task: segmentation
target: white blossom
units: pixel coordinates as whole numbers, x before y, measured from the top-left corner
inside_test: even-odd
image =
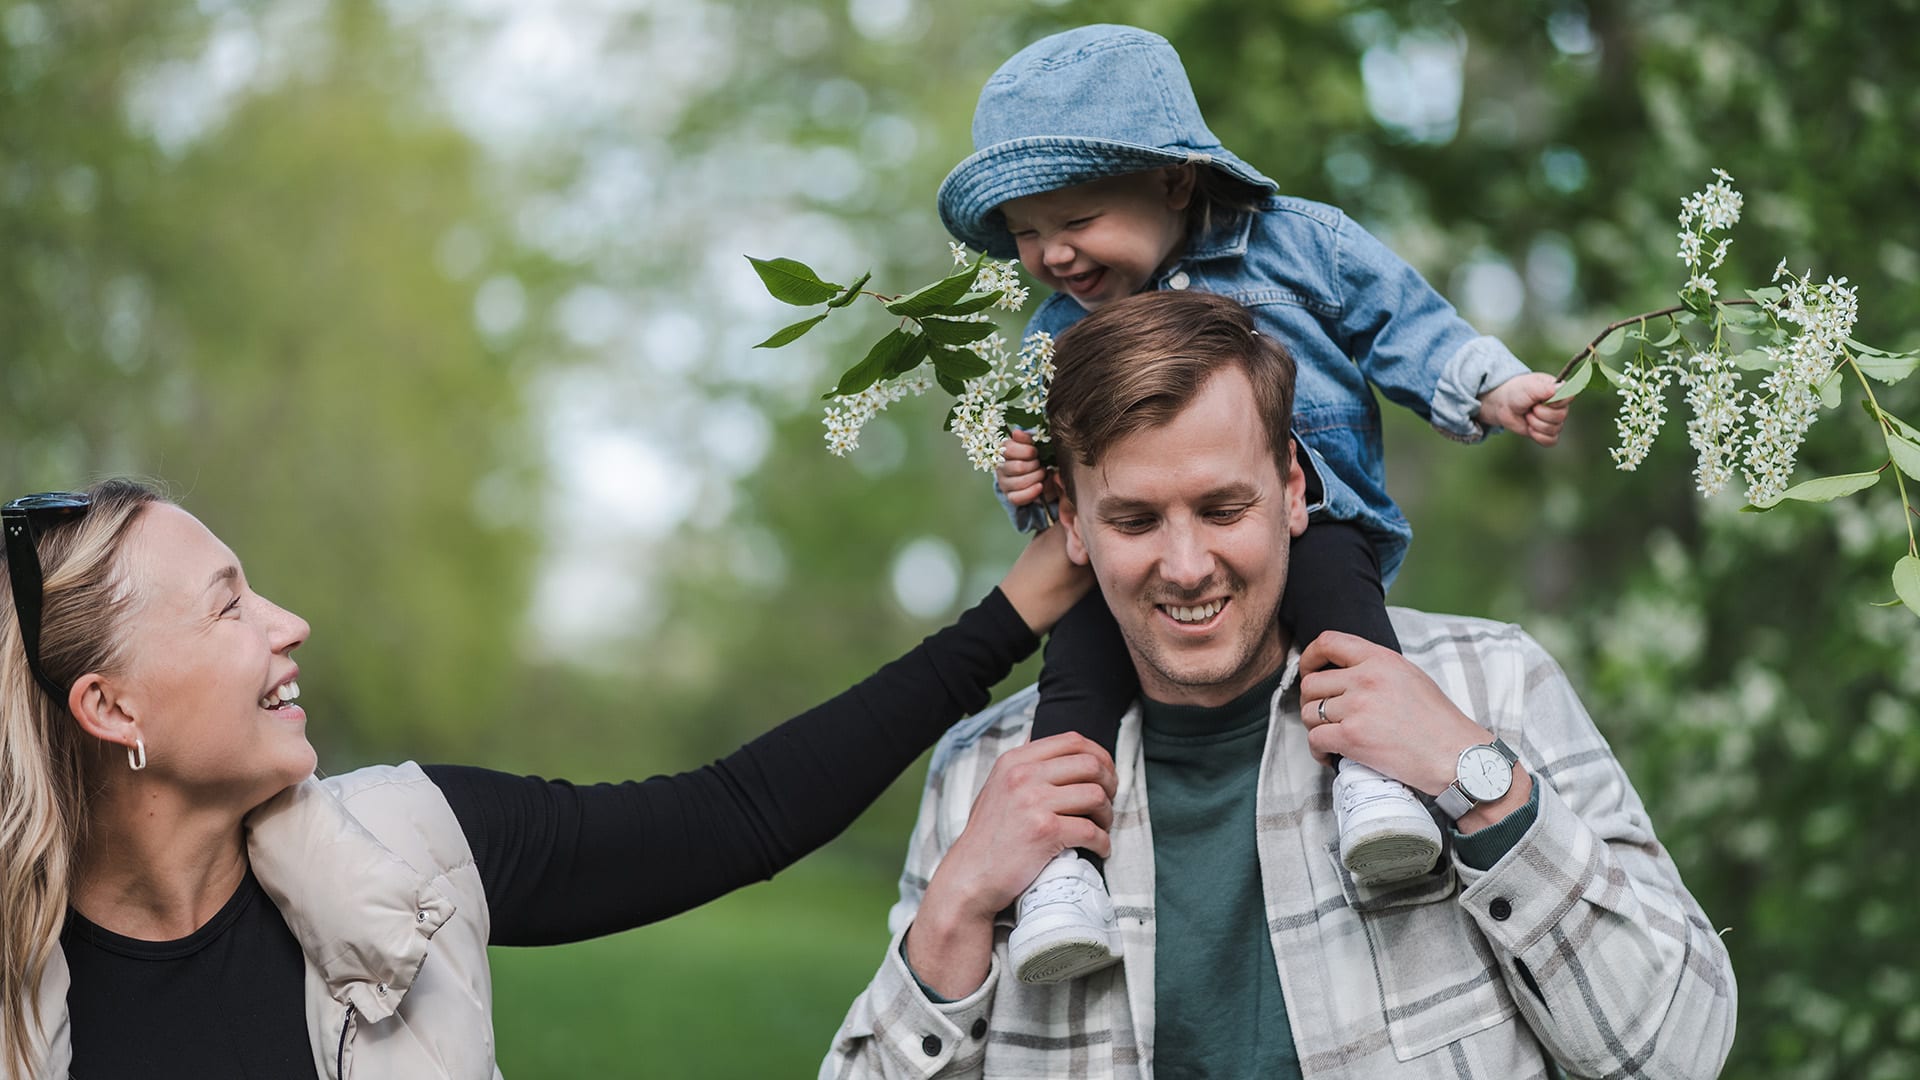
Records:
[[[974,469],[992,471],[1005,461],[1001,447],[1008,436],[1007,413],[1011,407],[1044,415],[1046,395],[1053,373],[1051,337],[1043,332],[1031,335],[1014,354],[1004,336],[998,331],[960,347],[988,362],[988,371],[968,381],[956,399],[951,427]],[[935,383],[930,364],[925,363],[907,374],[878,382],[859,393],[832,398],[823,418],[829,452],[843,457],[858,448],[860,432],[866,423],[897,400],[926,393]],[[1031,294],[1022,282],[1016,262],[985,259],[973,284],[973,292],[1000,292],[993,306],[1015,312],[1024,307]],[[963,244],[948,244],[955,265],[965,264],[971,257]],[[992,322],[990,315],[980,312],[953,318],[969,322]],[[1032,432],[1038,442],[1047,440],[1043,424]]]
[[[1625,369],[1620,390],[1622,401],[1615,421],[1620,445],[1609,452],[1621,471],[1634,471],[1645,459],[1655,438],[1663,425],[1667,408],[1663,394],[1672,381],[1671,368],[1657,364],[1634,364]]]

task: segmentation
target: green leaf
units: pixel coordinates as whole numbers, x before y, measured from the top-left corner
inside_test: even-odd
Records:
[[[1626,379],[1623,373],[1617,369],[1596,359],[1590,361],[1615,388],[1624,388],[1626,384]]]
[[[1879,471],[1861,473],[1841,474],[1808,480],[1789,488],[1775,499],[1763,504],[1753,504],[1742,509],[1751,511],[1770,509],[1787,500],[1822,503],[1853,494],[1874,486],[1882,476]]]
[[[936,380],[943,389],[957,397],[967,392],[964,381],[940,371],[936,363]],[[950,410],[944,430],[951,430],[954,413]]]
[[[1783,297],[1784,293],[1780,288],[1771,286],[1758,289],[1744,291],[1746,296],[1761,305],[1776,303]]]
[[[789,325],[776,332],[768,338],[754,346],[754,348],[779,348],[796,340],[808,332],[811,328],[827,318],[829,313],[825,312]]]
[[[1864,403],[1870,416],[1874,417],[1876,422],[1883,419],[1894,428],[1897,433],[1911,441],[1920,442],[1920,430],[1906,423],[1898,417],[1883,410],[1876,412],[1871,403]]]
[[[980,270],[981,262],[977,260],[957,273],[900,298],[886,305],[888,312],[910,318],[919,318],[934,314],[959,301],[968,293]]]
[[[1893,462],[1900,470],[1916,480],[1920,480],[1920,442],[1907,437],[1904,433],[1895,432],[1887,434],[1885,439]]]
[[[933,343],[923,334],[914,336],[904,349],[890,362],[882,377],[891,378],[908,373],[921,364],[927,357]]]
[[[1732,356],[1729,361],[1738,369],[1752,371],[1770,371],[1778,367],[1779,358],[1760,349],[1756,348],[1743,351]]]
[[[1045,427],[1046,419],[1043,414],[1015,407],[1010,407],[1005,414],[1008,424],[1029,430],[1035,430]]]
[[[1688,325],[1697,320],[1695,314],[1691,311],[1681,311],[1668,316],[1675,327]]]
[[[926,317],[919,320],[922,332],[936,343],[951,346],[960,346],[985,339],[997,331],[995,324],[989,321],[959,320],[935,317]]]
[[[1853,361],[1862,373],[1886,384],[1896,384],[1910,375],[1920,366],[1920,353],[1891,354],[1880,352],[1867,353],[1863,351]]]
[[[1892,576],[1893,585],[1896,593],[1911,611],[1920,616],[1920,560],[1911,554],[1903,557],[1896,563]]]
[[[844,286],[824,281],[809,267],[795,260],[780,258],[765,260],[747,256],[768,291],[775,299],[797,306],[807,306],[828,301],[841,292]]]
[[[1649,343],[1656,348],[1665,348],[1680,340],[1680,331],[1674,321],[1670,320],[1667,332],[1661,338]]]
[[[961,297],[959,301],[940,309],[936,314],[944,316],[958,316],[972,314],[982,311],[1000,299],[1004,294],[1003,289],[990,292],[970,292]]]
[[[1597,360],[1590,360],[1565,381],[1558,391],[1546,401],[1551,403],[1569,400],[1581,393],[1591,380]]]
[[[1839,407],[1843,401],[1844,368],[1836,368],[1829,376],[1820,389],[1822,406],[1827,409],[1833,409]]]
[[[875,343],[865,358],[844,373],[835,388],[823,396],[827,399],[857,393],[869,387],[885,375],[894,361],[910,348],[917,337],[902,329],[896,329]]]
[[[846,289],[840,296],[828,301],[828,308],[843,308],[854,302],[858,297],[861,291],[871,279],[872,273],[868,271]]]
[[[1597,355],[1612,356],[1619,352],[1624,339],[1622,335],[1610,334],[1595,347],[1594,351]]]
[[[1846,343],[1855,353],[1872,356],[1883,356],[1896,355],[1866,344],[1855,339],[1849,338]]]
[[[931,359],[937,374],[964,380],[976,378],[992,370],[991,364],[985,359],[969,351],[946,348],[941,348],[932,352]]]

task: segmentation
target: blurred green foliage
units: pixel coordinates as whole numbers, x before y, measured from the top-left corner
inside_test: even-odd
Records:
[[[1778,259],[1861,284],[1859,338],[1895,349],[1920,346],[1920,170],[1916,0],[1462,4],[1423,0],[1167,0],[678,4],[544,9],[402,0],[0,3],[0,492],[42,490],[122,471],[159,476],[241,554],[256,585],[313,622],[303,695],[329,767],[410,756],[593,779],[689,767],[848,684],[985,589],[1019,545],[924,401],[871,426],[853,463],[824,453],[816,392],[869,331],[833,320],[778,355],[749,348],[791,317],[759,292],[741,255],[801,254],[834,280],[932,278],[947,262],[931,194],[965,151],[973,95],[999,61],[1042,32],[1090,20],[1135,21],[1175,41],[1216,133],[1292,193],[1343,205],[1538,368],[1555,369],[1609,319],[1666,303],[1679,282],[1674,212],[1713,166],[1730,170],[1749,200],[1723,283],[1760,285]],[[1635,475],[1610,469],[1611,399],[1594,389],[1579,400],[1566,443],[1548,453],[1510,439],[1445,450],[1415,417],[1389,409],[1390,481],[1418,532],[1395,601],[1523,622],[1566,664],[1735,959],[1743,1018],[1728,1077],[1897,1078],[1920,1074],[1910,825],[1920,818],[1920,627],[1891,600],[1884,569],[1905,542],[1897,508],[1877,493],[1755,517],[1693,496],[1679,432]],[[882,943],[882,907],[916,798],[910,777],[811,869],[666,927],[602,944],[501,955],[502,1053],[515,1075],[806,1074]],[[945,611],[912,614],[895,593],[897,561],[915,542],[959,582]],[[1851,471],[1874,457],[1864,426],[1826,423],[1804,450],[1805,474]],[[632,1017],[692,1002],[694,1014],[644,1035],[562,989],[623,980]],[[738,1002],[752,984],[807,997],[810,1022],[773,1032]],[[1915,415],[1911,382],[1881,396],[1892,412]],[[730,1038],[766,1056],[718,1061],[712,1046]],[[590,635],[553,627],[599,612]]]

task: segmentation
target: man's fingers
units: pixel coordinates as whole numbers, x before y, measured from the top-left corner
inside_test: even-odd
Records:
[[[1349,755],[1350,741],[1340,723],[1328,723],[1310,729],[1307,733],[1309,747],[1315,759],[1324,766],[1330,766],[1332,757]]]
[[[1004,455],[1009,462],[1034,462],[1036,466],[1039,452],[1037,447],[1029,441],[1019,441],[1015,438],[1010,438],[1002,443],[1001,448]]]
[[[1311,642],[1301,656],[1299,670],[1305,675],[1330,667],[1351,667],[1377,652],[1382,651],[1384,647],[1352,634],[1336,631],[1324,631]]]

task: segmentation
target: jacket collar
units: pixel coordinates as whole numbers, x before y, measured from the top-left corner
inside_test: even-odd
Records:
[[[1221,208],[1212,215],[1208,228],[1198,234],[1190,245],[1182,261],[1202,261],[1243,256],[1247,253],[1253,219],[1253,212],[1234,208]]]
[[[394,1013],[415,979],[434,933],[454,914],[455,904],[434,882],[379,842],[323,783],[312,777],[275,797],[248,817],[246,824],[249,855],[256,876],[285,918],[310,966],[321,976],[331,997],[353,1006],[360,1016],[375,1023]]]

